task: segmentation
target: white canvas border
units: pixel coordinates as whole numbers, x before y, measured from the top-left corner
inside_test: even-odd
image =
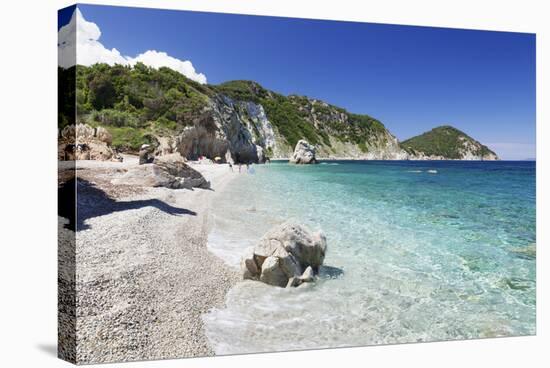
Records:
[[[0,25],[3,37],[1,94],[4,150],[10,153],[2,174],[2,237],[1,275],[3,295],[0,305],[2,320],[0,365],[5,367],[26,366],[55,367],[69,365],[55,358],[57,265],[56,218],[56,99],[57,34],[56,29],[57,9],[73,4],[69,1],[52,0],[20,2],[7,1],[2,4]],[[545,188],[549,188],[548,160],[549,150],[542,142],[549,142],[548,126],[543,124],[547,115],[549,75],[544,69],[549,66],[550,33],[543,1],[463,1],[401,0],[369,2],[345,0],[333,1],[293,1],[181,0],[134,0],[100,1],[89,0],[84,3],[149,7],[371,22],[525,32],[537,32],[537,312],[537,337],[508,338],[296,352],[149,362],[125,363],[129,367],[206,367],[222,365],[226,367],[337,366],[389,366],[462,367],[467,366],[532,367],[543,366],[548,359],[549,333],[549,297],[548,282],[550,278],[548,252],[543,248],[548,245],[549,201]]]

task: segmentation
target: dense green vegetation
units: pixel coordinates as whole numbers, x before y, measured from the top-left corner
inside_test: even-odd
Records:
[[[461,139],[465,139],[475,144],[477,148],[473,153],[478,156],[482,156],[490,154],[495,154],[489,148],[481,144],[461,131],[451,126],[442,126],[432,129],[432,130],[402,142],[401,145],[408,153],[421,152],[428,155],[442,156],[451,159],[460,159],[461,155],[460,151],[463,147],[463,143]]]
[[[280,95],[276,95],[272,98],[261,99],[260,102],[264,108],[269,119],[279,132],[286,140],[291,147],[294,147],[300,139],[305,139],[312,144],[320,144],[320,137],[314,126],[310,122],[306,120],[306,115],[298,110],[296,106],[284,96]]]
[[[381,137],[385,139],[386,130],[383,124],[379,121],[367,115],[349,114],[349,118],[350,128],[346,134],[346,138],[350,141],[359,145],[360,149],[364,142],[373,136]]]
[[[88,124],[105,126],[114,136],[113,143],[115,147],[127,149],[137,149],[143,142],[143,137],[151,133],[162,134],[171,134],[192,123],[199,115],[208,102],[208,96],[214,93],[208,86],[204,86],[187,78],[181,74],[168,68],[153,69],[138,62],[133,68],[128,66],[99,64],[88,67],[77,65],[76,82],[77,119]]]
[[[270,93],[265,89],[255,82],[251,81],[239,80],[232,81],[226,82],[216,86],[211,86],[215,91],[219,93],[227,96],[235,100],[244,101],[251,101],[256,103],[260,103],[260,100],[268,97]]]
[[[343,142],[350,142],[356,144],[363,152],[367,152],[367,143],[374,139],[385,139],[386,130],[383,124],[377,120],[367,115],[352,114],[342,108],[302,96],[289,96],[292,102],[306,121],[316,121],[321,123],[315,131],[318,134],[325,145],[330,146],[329,135]]]
[[[133,67],[117,65],[96,64],[90,67],[80,66],[58,70],[59,91],[58,96],[58,125],[60,129],[76,122],[82,122],[94,126],[102,125],[112,133],[114,147],[136,151],[143,142],[150,142],[154,135],[173,135],[202,118],[210,99],[217,95],[225,95],[236,101],[251,101],[262,105],[269,120],[292,149],[301,138],[313,144],[331,148],[334,139],[355,144],[364,152],[368,151],[370,144],[379,144],[385,142],[388,133],[381,122],[369,116],[350,113],[342,108],[303,96],[294,95],[286,96],[267,90],[255,82],[242,80],[231,81],[217,85],[202,85],[169,68],[154,69],[139,63]],[[480,156],[494,154],[491,150],[455,128],[448,126],[442,126],[401,143],[402,148],[411,153],[421,153],[456,159],[461,157],[462,140],[469,140],[475,147],[473,154]],[[238,104],[234,106],[240,115],[246,114],[245,108]],[[253,124],[251,133],[258,137],[260,133]]]
[[[380,122],[366,115],[352,114],[343,109],[301,96],[284,96],[267,90],[255,82],[240,80],[223,83],[219,85],[201,85],[168,68],[153,69],[138,62],[134,67],[115,65],[97,64],[89,67],[79,66],[66,70],[60,69],[60,85],[76,86],[76,95],[70,87],[67,93],[60,93],[60,127],[73,123],[76,115],[76,120],[93,126],[104,125],[113,135],[113,145],[118,148],[135,150],[152,134],[175,134],[199,119],[210,98],[218,94],[227,96],[237,101],[250,101],[261,104],[264,108],[268,118],[292,148],[299,139],[307,139],[310,143],[331,146],[330,135],[343,142],[356,143],[363,151],[367,151],[367,143],[373,135],[383,136],[385,129]],[[77,109],[74,113],[75,100]],[[72,117],[70,109],[73,105]]]
[[[279,132],[286,140],[290,146],[294,147],[298,140],[305,139],[314,144],[323,144],[327,146],[331,146],[329,135],[335,137],[343,142],[351,142],[357,144],[363,151],[367,150],[366,142],[374,135],[380,136],[384,134],[386,128],[379,121],[367,115],[351,114],[344,109],[302,96],[295,95],[285,96],[266,90],[257,83],[250,81],[237,80],[228,82],[212,87],[216,92],[224,94],[236,100],[257,102],[263,106],[269,119]],[[322,122],[321,126],[315,127],[312,123],[314,119]],[[343,119],[340,114],[347,117]]]

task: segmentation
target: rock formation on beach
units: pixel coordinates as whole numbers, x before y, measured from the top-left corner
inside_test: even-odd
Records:
[[[122,161],[122,159],[111,146],[112,140],[112,135],[104,128],[100,126],[95,128],[85,124],[78,124],[76,125],[69,125],[61,130],[58,145],[58,160],[62,161],[71,160],[79,160]]]
[[[299,164],[313,164],[317,163],[315,155],[315,147],[311,145],[305,140],[300,140],[296,145],[294,152],[292,156],[289,161],[290,163]]]
[[[152,163],[147,163],[133,167],[120,177],[112,181],[113,184],[118,184],[133,185],[149,187],[164,187],[174,189],[190,189],[194,188],[209,189],[211,184],[198,172],[185,163],[183,157],[178,153],[156,157]]]
[[[153,145],[155,156],[178,152],[187,159],[194,160],[202,156],[211,159],[216,157],[236,163],[260,163],[272,158],[291,158],[297,143],[303,139],[315,147],[317,159],[405,160],[410,159],[454,159],[444,151],[438,156],[433,148],[438,146],[431,140],[421,151],[409,140],[401,143],[380,121],[366,114],[356,114],[318,99],[296,95],[283,95],[267,89],[253,81],[237,80],[215,85],[200,84],[169,68],[156,69],[137,63],[134,67],[111,66],[100,64],[89,66],[76,66],[77,103],[76,114],[60,115],[60,127],[78,122],[104,126],[112,135],[112,146],[123,152],[137,152],[143,143]],[[493,159],[496,155],[465,138],[462,159]],[[69,82],[61,78],[69,78],[72,73],[60,73],[60,86]]]
[[[314,281],[326,254],[327,245],[325,236],[320,232],[312,232],[304,226],[288,222],[273,228],[265,234],[257,245],[248,249],[242,260],[241,267],[244,279],[258,280],[270,285],[282,287],[298,286],[304,283]]]

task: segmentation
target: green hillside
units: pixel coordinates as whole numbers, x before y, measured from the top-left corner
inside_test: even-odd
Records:
[[[314,144],[320,144],[330,147],[330,135],[343,142],[350,142],[363,146],[372,134],[384,133],[385,129],[382,123],[366,115],[351,114],[343,109],[301,96],[286,96],[267,90],[254,81],[232,81],[216,85],[202,85],[189,79],[177,72],[165,67],[157,69],[139,63],[132,67],[119,65],[111,66],[99,63],[89,67],[76,66],[76,120],[94,126],[103,125],[114,135],[113,146],[122,149],[136,149],[150,134],[167,135],[177,134],[185,127],[193,124],[201,117],[211,98],[217,95],[225,95],[237,101],[249,101],[263,105],[268,118],[290,147],[294,147],[298,140],[303,138]],[[74,81],[68,81],[69,76],[74,78],[74,67],[68,70],[61,69],[59,73],[60,85],[71,85]],[[74,114],[59,115],[59,128],[74,123]],[[74,101],[74,95],[63,98],[69,102]],[[322,123],[315,126],[315,120]]]
[[[421,152],[429,156],[442,156],[451,159],[461,159],[464,151],[464,142],[470,143],[473,148],[472,153],[478,156],[497,155],[486,146],[483,145],[463,132],[451,126],[440,126],[422,134],[401,142],[401,147],[411,154],[415,154]]]
[[[464,155],[466,143],[467,154],[482,157],[494,154],[490,149],[453,127],[443,126],[407,140],[399,144],[380,121],[367,115],[355,114],[320,100],[298,95],[287,96],[268,90],[254,81],[238,80],[215,85],[202,85],[169,68],[164,67],[157,69],[138,63],[133,67],[118,65],[96,64],[89,67],[79,65],[68,69],[59,69],[59,128],[78,122],[94,126],[103,126],[113,134],[113,146],[118,149],[135,151],[145,142],[153,142],[152,137],[178,135],[187,127],[200,125],[212,131],[214,118],[225,128],[230,126],[231,115],[249,128],[252,137],[258,137],[258,127],[250,125],[250,117],[247,111],[249,102],[263,107],[266,115],[274,130],[279,155],[289,155],[299,139],[306,139],[326,155],[351,155],[355,157],[370,154],[370,157],[389,157],[384,152],[393,152],[391,157],[416,156],[440,156],[451,159],[460,159]],[[226,121],[219,122],[219,111],[224,111]],[[230,98],[235,104],[227,101],[223,96]]]
[[[291,147],[294,147],[298,140],[304,138],[313,144],[323,144],[330,147],[329,135],[341,141],[359,144],[364,143],[374,134],[381,134],[385,132],[385,127],[381,122],[367,115],[352,114],[341,108],[318,100],[314,100],[307,97],[294,95],[286,96],[265,89],[255,82],[251,81],[238,80],[224,83],[217,86],[210,86],[217,92],[228,96],[234,99],[244,101],[250,101],[261,104],[264,108],[268,118]],[[314,121],[322,122],[315,127]]]

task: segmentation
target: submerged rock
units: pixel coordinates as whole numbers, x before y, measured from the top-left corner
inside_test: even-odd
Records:
[[[311,266],[308,266],[304,272],[300,277],[300,280],[304,282],[310,282],[314,280],[315,275],[313,270]]]
[[[500,280],[500,286],[504,288],[508,288],[514,290],[523,291],[535,288],[536,286],[535,282],[532,280],[525,279],[516,277],[506,277]]]
[[[293,154],[289,161],[296,164],[313,164],[317,163],[315,155],[315,147],[311,145],[305,140],[299,140],[296,146]]]
[[[512,248],[511,251],[514,254],[519,258],[530,260],[535,260],[536,258],[536,245],[537,244],[533,243],[523,247]]]
[[[282,287],[298,286],[305,282],[313,282],[317,277],[318,271],[324,260],[327,246],[325,236],[320,232],[312,232],[304,226],[288,222],[271,229],[266,233],[255,247],[247,249],[241,263],[241,267],[244,279],[258,280],[271,285]]]

